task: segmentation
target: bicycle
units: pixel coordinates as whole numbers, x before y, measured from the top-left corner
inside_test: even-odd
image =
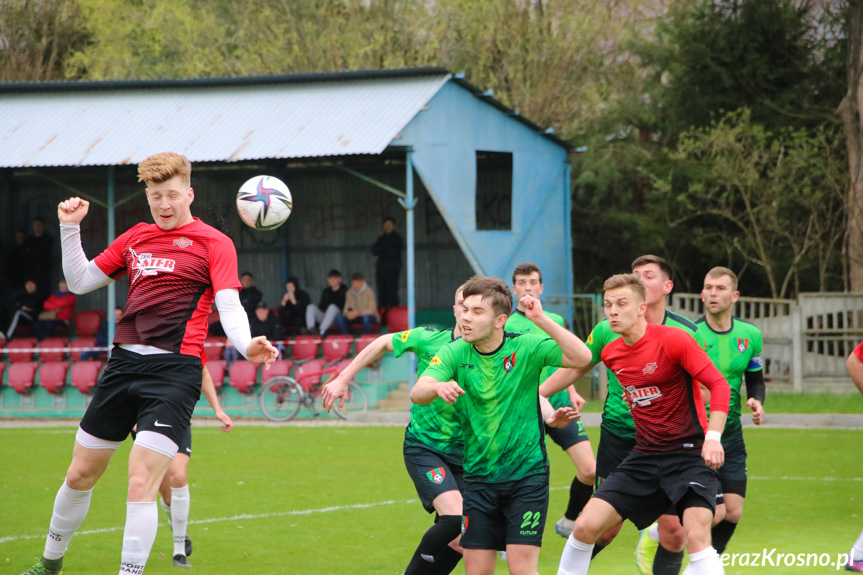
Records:
[[[302,406],[312,411],[313,417],[318,417],[323,409],[321,395],[323,384],[321,376],[325,374],[338,374],[338,368],[333,366],[326,369],[303,373],[299,376],[299,380],[289,376],[278,376],[265,383],[262,387],[260,399],[261,410],[267,419],[276,422],[290,421],[299,411]],[[336,405],[330,411],[343,420],[350,420],[354,414],[368,411],[368,399],[362,388],[352,381],[349,383],[344,405],[340,411]]]

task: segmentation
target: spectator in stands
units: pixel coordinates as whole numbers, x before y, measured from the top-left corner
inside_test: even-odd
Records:
[[[37,282],[33,279],[26,279],[24,289],[19,291],[16,297],[15,306],[16,310],[5,335],[0,331],[0,337],[11,339],[18,324],[22,321],[28,324],[32,324],[37,318],[42,309],[42,305],[45,299],[39,292]]]
[[[378,305],[385,309],[384,317],[391,307],[399,306],[398,288],[402,263],[402,253],[404,245],[403,238],[395,231],[396,223],[393,217],[385,217],[382,224],[383,233],[376,241],[371,250],[376,259],[375,273],[378,292]]]
[[[272,315],[265,301],[262,300],[257,303],[254,316],[250,319],[250,330],[253,338],[260,336],[266,336],[271,343],[279,349],[280,355],[284,355],[284,346],[282,342],[281,327],[278,319]],[[239,353],[228,339],[226,343],[224,358],[230,363],[239,359]]]
[[[107,359],[108,337],[108,322],[106,318],[102,318],[99,329],[95,336],[96,340],[96,347],[105,348],[105,351],[86,351],[81,353],[81,360],[86,361],[93,359]],[[114,311],[114,321],[115,327],[120,321],[123,314],[123,308],[117,306]]]
[[[329,285],[322,291],[319,305],[311,304],[306,309],[306,328],[309,333],[318,325],[321,337],[341,314],[345,303],[347,288],[342,282],[341,273],[334,269],[328,272],[327,280]]]
[[[379,316],[374,292],[365,281],[363,275],[358,272],[354,272],[351,277],[351,289],[347,291],[342,315],[337,318],[341,334],[349,334],[349,324],[362,324],[362,332],[366,334],[371,333],[371,328],[373,324],[379,321]]]
[[[53,238],[45,232],[45,220],[38,216],[33,219],[32,224],[33,234],[24,239],[23,248],[25,256],[24,262],[25,266],[23,271],[26,277],[33,278],[44,300],[47,296],[51,286],[51,268],[53,264]]]
[[[58,284],[58,290],[49,296],[43,304],[43,311],[38,315],[38,319],[33,324],[34,333],[39,341],[53,336],[56,328],[62,326],[68,327],[73,316],[76,303],[76,295],[69,291],[65,280],[61,280]]]
[[[240,276],[240,280],[242,288],[240,292],[240,301],[250,320],[254,318],[255,314],[255,310],[258,304],[263,298],[262,292],[255,287],[255,281],[252,273],[245,271]]]
[[[296,277],[288,277],[285,286],[286,290],[281,299],[280,316],[281,324],[283,332],[296,331],[303,327],[306,315],[306,310],[311,302],[309,294],[300,288]]]

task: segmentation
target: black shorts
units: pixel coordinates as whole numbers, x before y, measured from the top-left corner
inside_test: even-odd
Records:
[[[741,437],[738,441],[730,442],[727,446],[723,441],[723,446],[725,450],[725,460],[723,466],[718,470],[721,481],[722,489],[724,493],[730,493],[745,497],[747,484],[747,453]]]
[[[681,519],[686,508],[703,507],[715,512],[716,496],[720,489],[719,475],[704,463],[699,453],[675,453],[645,454],[632,452],[609,477],[605,479],[593,495],[611,504],[620,516],[635,524],[638,529],[647,528],[662,515],[674,510]]]
[[[404,445],[403,452],[406,468],[414,484],[421,503],[428,513],[434,513],[433,500],[445,492],[456,490],[460,492],[464,492],[464,474],[462,466],[448,459],[444,456],[430,449],[416,446],[410,446]]]
[[[596,462],[595,487],[598,488],[617,468],[627,456],[631,453],[635,446],[635,437],[629,438],[620,436],[601,427],[600,434],[600,439],[597,451]]]
[[[192,438],[191,427],[189,427],[186,432],[178,447],[178,454],[182,454],[191,457],[192,451]]]
[[[80,428],[98,438],[111,441],[123,441],[137,423],[137,431],[152,431],[167,437],[179,446],[189,426],[193,410],[201,395],[202,364],[200,358],[172,353],[148,355],[137,354],[115,346],[103,374],[99,380],[93,397],[80,424]]]
[[[521,480],[503,483],[467,483],[464,495],[464,504],[461,547],[473,549],[490,549],[505,550],[507,544],[520,544],[541,546],[547,512],[549,496],[548,476],[543,475],[525,478]]]
[[[581,419],[572,422],[564,428],[554,428],[547,425],[545,427],[547,435],[551,439],[565,451],[571,447],[581,442],[588,441],[588,437]]]

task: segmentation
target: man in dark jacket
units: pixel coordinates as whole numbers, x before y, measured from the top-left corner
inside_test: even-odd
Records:
[[[32,325],[42,310],[45,298],[39,290],[36,282],[32,279],[28,279],[25,283],[24,289],[18,293],[15,304],[16,311],[4,337],[11,339],[18,324],[22,321]]]
[[[306,308],[306,326],[309,332],[313,331],[317,323],[321,337],[332,324],[342,313],[344,307],[347,290],[346,285],[342,283],[341,273],[334,269],[328,273],[327,280],[329,285],[322,291],[319,305],[311,304]]]
[[[379,307],[385,308],[385,314],[392,307],[399,305],[398,288],[402,262],[402,254],[404,242],[401,236],[395,231],[396,227],[395,220],[391,217],[386,217],[382,225],[383,233],[376,241],[371,250],[376,259],[376,284]]]
[[[255,314],[255,310],[258,304],[263,298],[262,292],[255,287],[255,281],[252,273],[245,271],[240,276],[240,280],[242,288],[240,292],[240,302],[250,320],[254,318]]]
[[[292,276],[287,279],[285,286],[285,291],[281,300],[280,315],[282,330],[285,332],[297,330],[305,325],[306,310],[311,302],[309,294],[305,291],[300,289],[297,278]]]

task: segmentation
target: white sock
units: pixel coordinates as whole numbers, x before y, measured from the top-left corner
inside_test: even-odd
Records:
[[[581,542],[571,535],[567,540],[562,553],[558,571],[558,575],[586,575],[588,570],[594,545]]]
[[[659,530],[658,523],[654,522],[648,529],[648,534],[651,540],[658,543],[660,541],[659,536]]]
[[[63,557],[74,534],[86,517],[89,509],[92,493],[92,489],[85,491],[77,491],[68,487],[64,481],[56,496],[51,521],[45,547],[44,558],[54,560]]]
[[[160,494],[159,499],[159,504],[161,508],[166,514],[168,517],[169,523],[170,525],[171,517],[171,505],[167,504],[164,500]]]
[[[127,502],[127,511],[119,575],[138,575],[142,574],[156,537],[158,526],[158,508],[155,502]]]
[[[862,530],[853,547],[851,553],[852,557],[850,558],[854,561],[863,561],[863,532]]]
[[[689,555],[690,562],[689,567],[693,575],[724,575],[724,570],[721,564],[719,556],[714,548],[711,546],[703,550]]]
[[[171,488],[172,494],[171,516],[172,520],[174,548],[173,555],[181,555],[185,556],[185,540],[187,532],[187,526],[190,508],[190,495],[188,485],[180,488]]]

